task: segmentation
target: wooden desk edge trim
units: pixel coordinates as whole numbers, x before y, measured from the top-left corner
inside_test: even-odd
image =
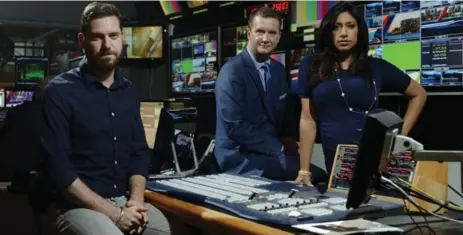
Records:
[[[193,218],[200,219],[204,221],[211,222],[218,224],[231,230],[243,232],[246,234],[260,234],[265,235],[269,234],[276,235],[288,235],[293,234],[287,232],[263,225],[252,221],[239,218],[206,208],[183,201],[169,197],[165,195],[147,190],[145,192],[145,198],[149,204],[150,203],[162,210],[177,216],[187,216]],[[171,209],[175,207],[175,211]]]

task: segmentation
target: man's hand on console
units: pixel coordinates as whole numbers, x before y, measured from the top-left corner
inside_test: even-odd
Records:
[[[290,138],[282,138],[279,140],[281,140],[283,147],[282,151],[288,156],[297,156],[298,154],[298,147],[297,143],[294,139]]]
[[[144,217],[141,213],[147,213],[147,208],[143,207],[135,206],[127,207],[129,206],[125,206],[120,209],[121,211],[120,215],[116,222],[116,226],[122,231],[126,232],[130,231],[130,234],[134,234],[133,233],[138,231],[142,231],[144,227],[146,224],[144,221]]]
[[[311,173],[309,171],[301,170],[300,170],[296,179],[294,183],[299,184],[303,184],[309,186],[313,186],[311,182]]]
[[[141,208],[144,210],[140,211],[139,211],[142,216],[142,225],[137,228],[130,231],[130,235],[131,234],[136,231],[139,235],[141,233],[148,222],[148,216],[147,209],[145,206],[143,201],[140,201],[131,199],[129,200],[128,200],[125,206],[128,207],[132,207]]]

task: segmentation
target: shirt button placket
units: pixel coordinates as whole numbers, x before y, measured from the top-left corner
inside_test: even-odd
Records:
[[[115,183],[113,186],[114,190],[117,191],[117,179]],[[117,160],[114,160],[114,164],[115,170],[116,172],[116,169],[118,162]],[[114,135],[113,139],[114,141],[114,145],[116,145],[116,141],[118,140],[116,135],[115,137]],[[115,113],[111,110],[111,111],[111,117],[115,117]],[[110,89],[107,90],[108,94],[109,95],[110,91]],[[109,101],[108,99],[109,103],[111,103],[110,100]],[[110,109],[111,109],[111,105],[110,104]],[[109,100],[109,96],[108,95],[108,97]],[[114,119],[113,122],[114,124]],[[116,156],[115,157],[116,159]]]

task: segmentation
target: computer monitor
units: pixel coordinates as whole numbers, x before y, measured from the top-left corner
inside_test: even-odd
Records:
[[[222,36],[222,48],[223,64],[231,58],[239,54],[246,48],[247,42],[247,31],[248,27],[246,24],[225,28],[223,29]]]
[[[12,90],[7,90],[5,94],[5,107],[10,108],[20,105],[26,101],[32,101],[32,98],[34,94],[34,91],[30,91]]]
[[[176,0],[172,0],[166,1],[168,0],[161,0],[163,1],[159,1],[159,3],[165,16],[168,16],[176,14],[182,12],[182,8],[181,1]]]
[[[123,28],[123,34],[124,50],[123,54],[124,58],[131,59],[145,59],[162,58],[163,54],[163,31],[161,26],[127,26]]]
[[[168,175],[179,174],[197,167],[197,158],[194,146],[194,135],[196,131],[196,127],[197,109],[193,107],[187,108],[169,108],[165,107],[161,109],[156,136],[156,140],[154,146],[150,169],[150,174],[155,175]]]
[[[224,27],[222,33],[222,55],[223,61],[222,66],[231,58],[239,54],[246,48],[247,44],[247,38],[248,24],[239,24],[235,26]],[[285,54],[285,43],[286,45],[285,37],[281,37],[276,49],[275,50],[273,55],[274,59],[279,60],[284,66],[285,64],[284,60]],[[284,18],[281,21],[281,29],[283,33],[284,27]]]
[[[271,55],[271,59],[272,58],[276,61],[281,63],[284,66],[286,66],[286,53],[282,52],[280,53],[275,53]]]
[[[171,50],[171,71],[172,93],[210,93],[214,91],[217,78],[218,69],[217,58],[217,31],[211,31],[209,32],[196,34],[187,36],[173,38],[170,46]]]
[[[3,89],[0,89],[0,108],[3,108],[5,104],[5,93]]]
[[[209,2],[206,0],[189,0],[188,2],[187,0],[187,4],[189,8],[195,8],[203,6],[207,4]]]
[[[43,57],[17,57],[15,61],[16,75],[16,84],[29,85],[37,85],[43,80],[44,80],[48,73],[48,59]]]
[[[348,209],[353,208],[357,208],[363,203],[367,201],[371,195],[379,185],[381,178],[380,170],[387,166],[390,151],[393,144],[394,136],[400,134],[403,124],[403,120],[393,112],[389,111],[381,111],[367,115],[354,168],[353,176],[347,200],[346,206]]]

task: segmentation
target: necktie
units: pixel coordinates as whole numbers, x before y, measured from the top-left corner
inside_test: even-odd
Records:
[[[262,65],[262,68],[264,71],[265,89],[267,97],[268,102],[271,104],[270,87],[271,74],[270,71],[270,65],[268,63],[264,63],[264,65]]]

